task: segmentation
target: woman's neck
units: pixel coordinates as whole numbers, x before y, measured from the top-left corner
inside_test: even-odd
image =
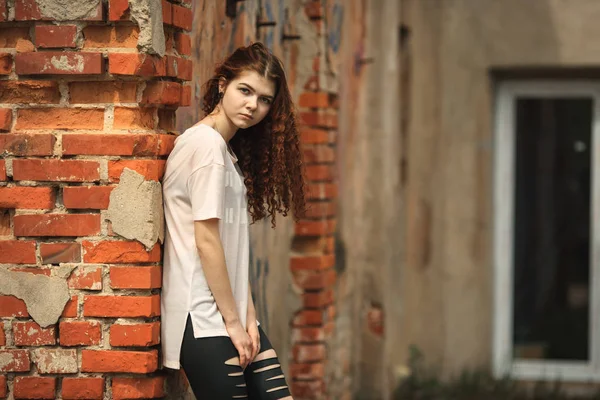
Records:
[[[204,120],[208,120],[206,123],[218,132],[224,139],[228,143],[233,137],[236,133],[238,129],[226,115],[222,112],[218,112],[213,114],[208,115]]]

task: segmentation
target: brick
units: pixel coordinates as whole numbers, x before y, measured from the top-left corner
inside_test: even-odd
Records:
[[[95,321],[64,321],[59,324],[59,341],[61,346],[82,346],[99,345],[102,339],[101,324]]]
[[[173,5],[168,1],[166,0],[162,0],[162,13],[163,23],[171,25],[173,20],[172,9]]]
[[[70,289],[95,290],[102,290],[102,286],[103,268],[99,266],[95,267],[86,267],[80,266],[72,272],[67,282]]]
[[[109,155],[138,156],[142,157],[155,156],[158,154],[159,143],[159,137],[154,134],[65,134],[63,137],[63,155]]]
[[[4,329],[4,323],[2,322],[0,322],[0,346],[5,346],[6,344],[6,335]]]
[[[64,308],[61,317],[69,318],[73,318],[77,317],[78,313],[78,305],[79,301],[77,295],[73,295],[75,296],[71,296],[71,298],[67,303]]]
[[[28,317],[29,315],[27,311],[26,305],[24,301],[13,296],[4,296],[0,295],[0,317]]]
[[[300,271],[292,273],[293,277],[294,283],[299,287],[306,290],[315,290],[320,289],[329,288],[335,285],[336,279],[336,275],[335,270],[329,270],[321,273],[317,273],[310,271]]]
[[[36,264],[35,246],[35,242],[31,241],[13,240],[0,240],[0,263],[23,264]]]
[[[135,108],[115,107],[114,112],[114,118],[113,127],[114,129],[135,130],[155,130],[155,124],[156,108]]]
[[[318,111],[312,111],[310,112],[301,112],[299,115],[299,119],[302,124],[309,125],[313,127],[330,128],[338,128],[338,118],[337,114],[326,113]]]
[[[141,104],[161,104],[175,106],[180,105],[182,87],[180,83],[165,81],[154,81],[148,83],[144,91]]]
[[[153,289],[161,287],[161,266],[150,266],[148,267],[135,266],[131,267],[110,267],[110,276],[111,288],[116,289]]]
[[[46,328],[43,328],[35,322],[13,322],[12,327],[14,342],[16,346],[31,346],[56,345],[56,330],[54,325]]]
[[[99,171],[99,163],[95,161],[79,160],[65,160],[47,159],[43,160],[27,159],[15,159],[13,162],[13,180],[20,180],[51,181],[74,182],[88,182],[100,180]]]
[[[6,167],[5,160],[0,160],[0,181],[5,181],[7,180]]]
[[[22,156],[49,156],[53,154],[54,145],[56,140],[55,136],[51,134],[5,134],[0,136],[0,146],[3,150],[3,155]],[[0,119],[1,117],[1,109],[0,111]]]
[[[293,358],[294,362],[301,363],[312,362],[316,362],[324,360],[326,356],[326,349],[324,344],[298,344],[293,346],[292,353]]]
[[[176,73],[174,76],[181,80],[191,81],[193,76],[193,64],[191,60],[180,58],[176,58],[175,62],[176,64]],[[167,71],[167,75],[172,76],[168,73]]]
[[[146,180],[152,180],[157,181],[161,180],[164,174],[166,162],[165,160],[120,160],[116,161],[108,161],[108,174],[110,182],[119,182],[121,174],[126,167],[137,172],[144,176]]]
[[[116,318],[123,317],[152,317],[160,315],[160,298],[157,294],[150,296],[85,296],[83,314],[87,317],[112,317]]]
[[[139,28],[135,25],[119,25],[117,26],[87,26],[82,31],[84,39],[84,48],[99,48],[103,49],[110,48],[123,48],[136,49],[139,35]]]
[[[158,128],[167,131],[174,131],[176,128],[176,114],[173,110],[165,109],[159,109],[158,111],[159,123]]]
[[[56,378],[47,377],[25,376],[17,376],[14,381],[14,395],[15,399],[55,399],[56,383]]]
[[[6,26],[0,28],[0,48],[16,48],[19,43],[26,41],[31,42],[30,37],[30,31],[29,27]],[[0,3],[1,4],[5,1],[3,0]]]
[[[131,75],[147,77],[161,77],[166,76],[166,59],[151,55],[136,53],[110,53],[108,57],[109,67],[109,73],[116,75]]]
[[[331,255],[313,256],[295,256],[291,257],[290,262],[290,267],[292,271],[301,270],[313,270],[317,271],[332,268],[335,264],[335,256],[330,254]]]
[[[73,237],[86,236],[90,236],[100,234],[100,227],[101,223],[100,214],[38,214],[34,215],[17,215],[13,217],[14,225],[14,232],[15,236],[69,236]]]
[[[9,131],[11,130],[12,122],[12,109],[4,108],[0,108],[0,131]]]
[[[72,82],[69,84],[70,98],[70,104],[84,104],[107,103],[111,104],[120,103],[133,103],[137,102],[136,98],[137,86],[137,82],[112,81],[114,82]]]
[[[193,14],[191,9],[173,4],[172,7],[172,24],[176,27],[189,31],[192,29],[193,18]]]
[[[63,203],[66,208],[73,209],[107,209],[109,204],[110,194],[114,188],[114,186],[72,186],[63,188]]]
[[[127,325],[115,324],[110,327],[110,345],[114,347],[125,346],[152,346],[157,345],[160,341],[160,322],[152,322],[143,324]]]
[[[15,129],[81,129],[100,130],[104,128],[104,109],[61,108],[32,108],[28,109],[21,109],[17,110],[17,121]]]
[[[163,155],[169,155],[173,148],[176,137],[175,135],[171,135],[167,134],[166,135],[160,134],[158,135],[159,139],[159,144],[158,155],[162,156]]]
[[[0,398],[4,398],[8,396],[8,392],[6,375],[0,375]],[[1,17],[2,17],[1,12],[2,14],[1,4],[0,6],[0,21],[2,20]],[[0,4],[5,1],[6,0],[0,0]]]
[[[146,351],[132,351],[82,350],[81,372],[112,372],[135,373],[142,373],[142,374],[154,372],[157,368],[158,360],[158,353],[156,350]]]
[[[323,363],[308,363],[302,364],[296,363],[290,365],[289,370],[289,375],[295,379],[302,380],[306,380],[323,379],[325,375],[325,368]]]
[[[7,75],[11,73],[12,72],[13,64],[13,58],[12,54],[8,53],[1,53],[0,51],[0,75]]]
[[[19,272],[23,272],[32,274],[37,275],[51,276],[51,270],[47,268],[29,267],[17,267],[15,268],[10,268],[10,271]]]
[[[78,372],[78,368],[77,349],[51,349],[39,348],[32,351],[32,358],[37,367],[38,373],[43,374],[59,374],[74,373]]]
[[[302,144],[327,144],[329,141],[329,132],[323,129],[305,128],[301,128],[300,131],[300,139]]]
[[[20,187],[0,187],[0,208],[29,209],[53,209],[55,204],[55,193],[53,188],[49,187]]]
[[[318,146],[303,146],[303,149],[302,149],[304,161],[306,165],[312,164],[325,163],[331,163],[335,162],[335,153],[334,149],[328,146],[316,145]]]
[[[329,290],[314,292],[302,293],[302,301],[303,307],[308,308],[320,308],[333,303],[334,301],[334,295],[333,290],[329,289]]]
[[[46,48],[76,47],[77,26],[73,25],[35,25],[35,40],[37,47]]]
[[[323,312],[320,310],[301,310],[295,315],[291,324],[295,327],[311,325],[322,325],[324,321],[323,318]]]
[[[38,104],[59,104],[61,96],[57,82],[43,81],[35,81],[27,80],[11,81],[5,80],[0,82],[0,103],[12,103],[25,104],[29,103]]]
[[[0,364],[0,373],[13,372],[26,372],[30,370],[30,363],[29,352],[26,350],[0,350],[0,360],[3,360]]]
[[[89,75],[102,74],[103,70],[104,60],[101,53],[81,52],[71,52],[46,51],[42,52],[32,52],[16,54],[15,59],[15,72],[20,75],[45,75],[49,74],[56,75],[64,74],[69,75]]]
[[[42,260],[42,264],[76,263],[81,262],[81,244],[74,242],[68,242],[66,243],[40,243],[40,253]]]
[[[299,107],[312,108],[328,108],[330,104],[329,96],[327,93],[319,92],[305,92],[300,95],[298,103]]]
[[[146,251],[145,247],[140,242],[126,241],[104,241],[98,242],[82,241],[84,252],[84,263],[116,263],[123,264],[147,262],[160,262],[161,258],[161,251],[160,246],[154,246],[151,251]]]
[[[338,197],[337,185],[332,183],[313,183],[308,185],[307,184],[306,196],[307,200],[323,200],[334,199]]]
[[[7,0],[0,0],[0,22],[4,22],[8,19],[7,4]],[[1,397],[5,397],[6,395],[5,391],[6,389],[6,383],[4,378],[3,384],[4,382],[4,387],[0,387],[0,397]],[[3,393],[5,394],[2,396],[2,392]]]
[[[116,377],[112,379],[112,391],[114,400],[137,399],[141,399],[160,398],[165,396],[164,385],[164,376],[158,376],[156,377],[130,378],[124,378]]]
[[[308,181],[330,181],[334,179],[333,172],[333,166],[317,164],[318,165],[307,165],[305,168],[305,176]]]
[[[301,220],[295,224],[295,235],[311,236],[315,236],[326,235],[331,234],[335,232],[335,220],[325,220],[315,221]]]
[[[40,20],[53,20],[55,19],[49,16],[42,17],[39,6],[35,0],[15,0],[14,6],[15,6],[15,21]],[[102,2],[99,2],[98,6],[95,11],[88,14],[85,18],[79,17],[76,19],[87,21],[102,21]]]
[[[325,385],[322,380],[316,380],[314,381],[292,381],[290,385],[290,391],[294,394],[294,398],[310,399],[321,398],[324,392]]]
[[[307,206],[305,218],[316,218],[323,219],[321,218],[331,217],[336,215],[336,204],[330,201],[326,202],[318,201],[320,202],[311,201],[313,202],[306,202]]]
[[[129,18],[129,0],[109,0],[109,21],[117,21]]]
[[[0,208],[31,209],[35,209],[50,210],[54,208],[54,204],[56,200],[56,196],[53,188],[47,187],[28,187],[18,186],[8,187],[0,187]]]
[[[182,107],[186,107],[191,105],[191,103],[192,91],[191,86],[187,85],[181,87],[181,92],[180,96],[181,96],[180,106]]]
[[[180,32],[176,32],[174,37],[175,41],[175,48],[179,55],[186,56],[191,56],[192,51],[191,50],[191,38],[189,34],[184,33]]]
[[[95,378],[78,378],[66,377],[62,379],[62,400],[77,400],[81,399],[92,400],[102,400],[104,397],[104,388],[105,382],[104,378],[99,377]]]

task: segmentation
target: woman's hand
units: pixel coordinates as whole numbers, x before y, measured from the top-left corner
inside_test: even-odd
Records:
[[[244,330],[239,320],[231,323],[226,323],[225,326],[230,338],[239,354],[240,365],[244,370],[253,358],[252,353],[252,346],[253,344],[251,339],[247,332]]]
[[[247,332],[252,342],[250,363],[251,363],[260,351],[260,336],[256,320],[257,319],[253,318],[247,321]]]

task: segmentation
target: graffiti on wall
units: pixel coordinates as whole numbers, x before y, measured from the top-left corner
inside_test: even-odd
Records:
[[[333,5],[330,16],[328,27],[328,33],[327,35],[329,47],[336,55],[339,51],[341,46],[342,30],[344,9],[343,5],[339,2],[335,2]]]
[[[250,249],[249,264],[250,286],[258,320],[265,331],[268,330],[269,324],[269,317],[267,307],[267,283],[269,275],[269,260],[260,258],[256,256],[251,245]]]

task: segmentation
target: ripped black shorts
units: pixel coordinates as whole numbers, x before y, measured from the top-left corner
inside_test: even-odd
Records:
[[[253,362],[244,370],[238,365],[230,365],[225,363],[230,359],[240,357],[229,337],[222,336],[218,337],[194,338],[191,320],[188,314],[180,356],[180,362],[196,398],[200,400],[219,400],[238,399],[261,400],[278,400],[290,396],[289,390],[278,359],[276,356]],[[260,341],[260,354],[273,348],[265,333],[259,325]]]

